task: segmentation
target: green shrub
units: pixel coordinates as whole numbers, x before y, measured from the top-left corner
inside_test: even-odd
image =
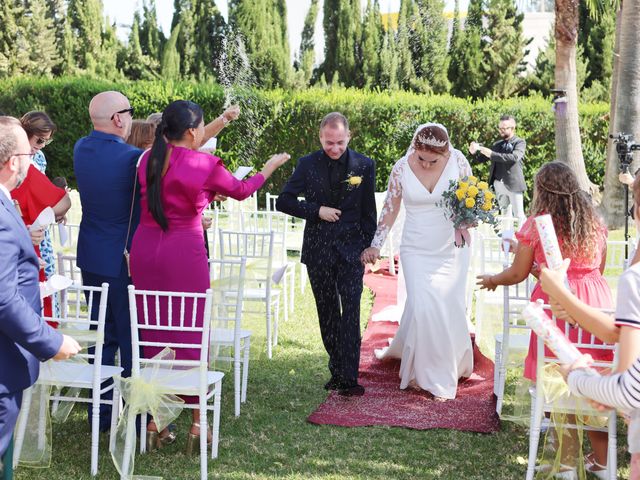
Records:
[[[403,92],[369,92],[351,89],[315,89],[287,92],[279,90],[265,91],[233,91],[229,97],[220,86],[210,83],[144,81],[115,83],[82,78],[40,79],[21,78],[0,82],[0,110],[18,116],[30,110],[41,109],[46,110],[59,127],[55,140],[45,151],[49,164],[49,176],[65,175],[74,185],[72,154],[75,141],[92,130],[87,107],[92,96],[103,90],[118,90],[127,95],[136,110],[136,117],[144,118],[150,113],[162,110],[170,101],[183,98],[195,101],[203,107],[208,120],[220,114],[228,97],[241,102],[244,115],[221,134],[218,152],[230,169],[252,161],[257,170],[272,153],[286,151],[295,159],[319,148],[318,125],[323,115],[334,110],[342,111],[350,120],[353,137],[351,147],[377,160],[377,190],[385,190],[392,164],[404,154],[418,124],[429,121],[443,123],[448,129],[454,146],[466,153],[469,142],[475,140],[488,146],[498,138],[497,124],[500,114],[512,114],[518,121],[518,135],[526,139],[528,145],[525,163],[525,176],[531,186],[533,176],[541,164],[554,159],[554,121],[550,100],[540,97],[477,101],[473,102],[449,96],[429,96]],[[604,103],[582,105],[580,119],[584,154],[589,177],[595,184],[602,184],[608,123],[602,118],[609,108]],[[278,192],[296,165],[293,160],[269,180],[266,191]],[[488,163],[474,165],[474,172],[484,179],[488,174]]]

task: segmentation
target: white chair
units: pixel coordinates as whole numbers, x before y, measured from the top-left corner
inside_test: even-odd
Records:
[[[265,304],[267,350],[268,358],[272,358],[272,348],[277,345],[280,302],[280,290],[273,288],[272,272],[273,268],[274,232],[235,232],[219,230],[221,260],[247,258],[247,271],[245,278],[244,301],[248,302]]]
[[[472,244],[472,248],[474,248],[472,259],[474,263],[473,269],[479,274],[490,274],[497,273],[503,270],[505,265],[505,255],[502,248],[502,240],[494,234],[490,236],[486,236],[478,231]],[[485,316],[487,316],[488,320],[501,318],[501,312],[498,311],[502,308],[503,298],[499,291],[493,292],[481,289],[474,290],[475,300],[475,313],[476,331],[478,335],[482,335],[484,326]],[[484,314],[489,311],[489,315]]]
[[[213,352],[211,356],[213,361],[232,361],[234,371],[235,415],[239,417],[241,404],[246,402],[250,353],[251,331],[242,329],[241,326],[246,258],[243,257],[239,260],[209,260],[213,295],[212,327],[213,331],[211,348]],[[221,354],[222,348],[232,348],[232,356],[225,356]]]
[[[57,253],[58,274],[66,277],[72,280],[74,285],[82,285],[82,276],[81,272],[76,263],[77,259],[75,255],[64,254],[61,252]]]
[[[99,434],[100,404],[112,406],[110,446],[114,443],[115,427],[119,409],[119,393],[113,382],[103,386],[105,382],[122,373],[122,367],[102,365],[102,356],[108,292],[108,284],[103,283],[101,287],[71,286],[61,294],[62,318],[45,318],[59,323],[59,327],[85,345],[94,345],[94,347],[79,354],[73,359],[65,361],[49,361],[42,364],[37,384],[56,389],[55,393],[48,394],[49,400],[54,400],[54,409],[59,407],[60,402],[91,403],[91,473],[94,477],[98,471]],[[14,457],[16,465],[22,446],[22,435],[26,426],[26,414],[20,421],[17,431]],[[91,395],[87,398],[63,395],[60,390],[66,387],[77,389],[91,389]],[[40,401],[41,408],[39,418],[40,431],[44,432],[45,422],[43,406],[47,404],[43,397]],[[99,293],[99,305],[97,318],[91,318],[91,311]],[[31,396],[26,395],[24,409],[28,413]],[[111,390],[113,394],[112,399],[100,398]],[[42,395],[46,395],[47,389],[41,389]],[[40,437],[44,442],[44,434]]]
[[[59,225],[53,225],[50,229],[54,251],[59,252],[63,252],[66,254],[76,254],[78,237],[79,234],[80,224],[68,223],[64,225],[68,238],[67,243],[61,246],[60,229]]]
[[[604,276],[611,289],[614,299],[617,290],[617,286],[619,278],[623,271],[628,267],[629,259],[625,258],[625,245],[629,256],[633,253],[633,241],[626,242],[623,240],[618,241],[612,240],[607,240],[607,254],[605,266]]]
[[[521,314],[522,308],[529,303],[533,284],[530,276],[524,281],[519,284],[510,286],[503,286],[503,319],[502,332],[495,335],[494,392],[497,398],[496,411],[500,416],[502,408],[506,378],[509,361],[509,354],[514,352],[522,354],[528,351],[530,336],[530,329],[523,320]]]
[[[198,396],[199,404],[183,404],[184,408],[199,409],[201,430],[200,443],[201,479],[207,480],[207,411],[213,411],[211,454],[211,458],[217,458],[218,452],[220,417],[220,408],[223,373],[209,370],[209,357],[212,293],[210,289],[203,293],[184,293],[160,291],[137,290],[132,285],[128,286],[132,341],[132,379],[153,379],[154,383],[165,394]],[[198,360],[169,360],[153,358],[144,358],[140,356],[141,348],[161,349],[167,347],[175,351],[199,349],[200,355]],[[197,343],[184,343],[176,341],[156,341],[144,340],[145,333],[189,332],[200,337]],[[128,472],[130,453],[135,450],[135,420],[135,413],[130,411],[124,450],[123,472]],[[146,431],[146,414],[141,420],[141,450],[145,451]],[[176,375],[177,369],[185,371]]]
[[[540,436],[542,425],[549,426],[551,421],[544,414],[553,411],[571,414],[578,412],[584,415],[601,416],[607,416],[607,427],[601,428],[585,425],[583,426],[584,430],[597,431],[606,431],[608,435],[608,446],[607,475],[610,480],[615,480],[617,470],[616,443],[617,439],[616,422],[616,413],[614,409],[603,412],[594,409],[582,400],[579,410],[574,396],[559,400],[552,405],[546,402],[544,392],[545,372],[544,365],[551,363],[556,363],[558,359],[545,357],[543,341],[538,337],[537,352],[537,362],[535,387],[530,390],[532,396],[529,441],[529,454],[526,480],[533,480],[535,473],[536,462]],[[615,352],[615,345],[602,344],[596,343],[596,337],[578,327],[578,341],[573,344],[578,348],[587,348]],[[614,367],[614,362],[596,361],[593,366],[610,368]],[[564,331],[567,336],[570,328],[567,324]],[[575,425],[568,424],[564,428],[575,428]]]
[[[289,312],[293,312],[295,307],[295,269],[296,263],[289,260],[287,250],[290,221],[292,217],[276,211],[260,211],[250,212],[241,212],[240,219],[241,231],[246,232],[274,232],[274,244],[273,251],[274,257],[273,272],[284,269],[282,276],[282,287],[284,307],[284,320],[288,322],[288,316]]]

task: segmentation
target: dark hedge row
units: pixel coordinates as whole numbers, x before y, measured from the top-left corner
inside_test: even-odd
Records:
[[[216,84],[148,82],[115,83],[81,78],[51,79],[20,78],[0,82],[0,111],[18,116],[30,110],[44,109],[60,127],[54,142],[46,148],[50,176],[66,176],[73,185],[72,151],[75,141],[91,130],[87,107],[92,95],[105,90],[118,90],[127,95],[136,110],[136,117],[143,118],[152,112],[160,111],[173,99],[189,99],[202,105],[208,120],[221,113],[226,100],[238,100],[243,108],[243,116],[220,135],[218,153],[231,169],[251,161],[258,168],[273,152],[288,151],[294,159],[318,148],[318,124],[323,115],[334,110],[342,111],[350,120],[353,138],[350,146],[378,161],[377,190],[384,190],[392,166],[405,152],[417,125],[427,121],[440,122],[448,128],[454,146],[466,153],[466,147],[472,139],[488,145],[498,137],[497,125],[499,116],[506,113],[514,115],[518,122],[518,134],[528,142],[525,177],[530,181],[541,164],[554,159],[554,121],[550,101],[540,97],[479,101],[474,102],[447,96],[427,96],[403,92],[377,93],[348,89],[314,89],[290,92],[278,91],[240,91],[226,92]],[[608,123],[602,118],[608,111],[607,104],[587,104],[580,108],[583,148],[588,173],[593,183],[602,184]],[[277,192],[296,165],[293,161],[272,177],[265,191]],[[474,166],[475,173],[484,179],[488,172],[488,164]]]

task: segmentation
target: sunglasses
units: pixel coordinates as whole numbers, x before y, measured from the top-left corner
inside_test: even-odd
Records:
[[[116,112],[111,116],[110,120],[113,120],[116,114],[130,113],[133,118],[134,114],[134,108],[132,107],[125,109]]]
[[[53,138],[46,139],[39,137],[36,140],[36,144],[39,146],[46,146],[50,144],[53,140]]]

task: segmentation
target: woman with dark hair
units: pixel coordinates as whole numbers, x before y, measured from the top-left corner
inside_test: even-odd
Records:
[[[137,289],[204,293],[210,286],[209,268],[203,237],[201,214],[217,193],[239,200],[247,198],[260,188],[272,173],[290,158],[286,153],[274,155],[265,164],[261,172],[244,181],[237,180],[223,165],[221,159],[198,150],[203,142],[205,134],[202,109],[194,102],[179,100],[168,105],[157,128],[152,149],[142,155],[138,169],[138,177],[141,188],[141,218],[133,239],[131,254],[131,277]],[[193,332],[168,331],[160,333],[144,332],[142,340],[196,344],[202,341]],[[193,422],[188,440],[192,446],[200,433],[198,410],[193,410]],[[200,359],[200,352],[198,348],[189,350],[181,349],[176,352],[176,359]],[[161,349],[145,347],[142,352],[146,359],[158,354]],[[186,403],[198,403],[197,397],[183,397]],[[167,431],[159,435],[160,444],[170,435]],[[158,428],[150,421],[149,431],[153,434]],[[181,308],[179,304],[173,310],[178,317]],[[179,318],[172,318],[176,326]]]
[[[404,275],[407,295],[400,325],[389,347],[374,352],[379,359],[400,359],[400,389],[415,388],[429,392],[438,401],[456,398],[458,379],[471,376],[473,368],[473,351],[466,318],[465,299],[465,264],[469,259],[469,248],[456,248],[454,244],[454,226],[438,205],[451,180],[472,175],[469,163],[461,152],[451,146],[447,131],[442,125],[430,123],[418,127],[406,155],[395,164],[390,176],[386,199],[381,212],[377,230],[371,245],[362,254],[362,263],[372,263],[379,257],[381,248],[396,219],[402,201],[406,212],[400,247],[400,259]]]
[[[20,119],[22,126],[27,134],[33,155],[27,176],[22,184],[11,192],[12,197],[19,207],[22,218],[27,226],[31,225],[46,207],[52,207],[57,221],[63,221],[64,216],[71,206],[71,202],[68,193],[63,189],[56,187],[47,177],[44,173],[47,165],[46,159],[41,150],[52,141],[52,136],[56,130],[56,126],[45,112],[33,111],[27,113]],[[40,270],[40,281],[44,281],[56,272],[53,250],[48,230],[45,230],[43,239],[36,247],[36,251],[44,263],[44,270]],[[44,315],[49,317],[53,316],[52,297],[46,297],[43,302]]]

